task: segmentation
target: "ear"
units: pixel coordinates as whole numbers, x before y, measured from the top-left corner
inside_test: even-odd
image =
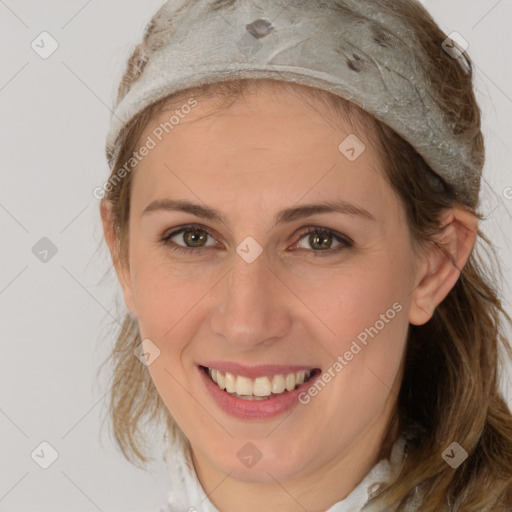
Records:
[[[100,212],[103,228],[104,237],[106,241],[119,282],[121,286],[125,303],[127,307],[133,316],[137,317],[137,313],[133,296],[133,292],[130,271],[127,263],[123,264],[120,259],[119,241],[115,229],[115,225],[113,220],[112,205],[111,201],[103,198],[100,203]]]
[[[456,283],[475,245],[478,229],[478,219],[474,214],[458,207],[449,210],[441,220],[442,232],[436,236],[432,248],[420,266],[418,276],[419,283],[414,290],[412,296],[413,297],[409,317],[409,322],[414,325],[422,325],[426,323],[432,318],[435,308],[444,300]]]

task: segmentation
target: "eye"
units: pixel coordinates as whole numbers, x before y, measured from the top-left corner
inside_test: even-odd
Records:
[[[188,254],[190,254],[201,248],[215,246],[215,242],[209,245],[204,244],[208,236],[212,236],[204,229],[195,225],[188,226],[185,226],[164,236],[161,240],[161,242],[168,246],[171,250]],[[179,237],[176,239],[185,243],[185,246],[179,244],[172,239]]]
[[[353,246],[353,242],[348,238],[327,228],[315,227],[311,227],[301,234],[299,243],[295,244],[294,248],[304,248],[299,245],[303,239],[308,245],[314,249],[313,256],[328,256],[337,253],[346,248],[349,248]],[[339,245],[332,249],[333,240],[337,242]],[[305,239],[306,235],[310,238]]]
[[[336,254],[342,250],[353,246],[353,242],[347,237],[327,228],[317,227],[310,227],[300,234],[300,240],[292,248],[292,250],[300,249],[304,249],[308,252],[312,252],[314,256],[327,256]],[[160,241],[170,249],[170,250],[186,254],[191,254],[200,249],[211,247],[215,247],[216,243],[214,239],[211,244],[206,244],[208,237],[213,237],[208,231],[201,227],[196,225],[188,225],[165,235]],[[299,245],[304,241],[314,250],[307,250],[310,248]],[[332,248],[333,241],[337,242],[338,245]],[[310,237],[305,239],[306,235]]]

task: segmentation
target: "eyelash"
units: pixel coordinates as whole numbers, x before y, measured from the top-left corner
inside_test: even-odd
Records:
[[[300,237],[296,245],[306,236],[314,234],[321,235],[326,235],[331,237],[341,244],[341,245],[334,249],[320,250],[305,250],[308,252],[313,252],[313,257],[324,257],[339,253],[341,250],[353,247],[353,242],[348,238],[328,228],[316,227],[309,227],[304,231],[300,233]],[[186,231],[195,229],[204,232],[209,236],[213,236],[206,229],[198,225],[187,225],[164,236],[160,240],[167,248],[173,251],[189,255],[199,250],[209,248],[207,247],[200,247],[196,248],[179,246],[170,241],[171,238]]]

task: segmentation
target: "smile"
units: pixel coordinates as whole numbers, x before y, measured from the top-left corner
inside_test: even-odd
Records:
[[[279,365],[271,364],[255,366],[242,364],[220,361],[204,361],[197,365],[198,372],[205,389],[214,402],[222,411],[230,416],[245,420],[269,420],[288,413],[299,404],[298,396],[305,387],[309,387],[321,374],[321,368],[298,365]]]
[[[258,377],[253,379],[248,377],[233,374],[229,372],[223,372],[217,369],[204,367],[210,378],[219,388],[236,397],[247,400],[263,400],[273,398],[287,392],[292,391],[309,380],[314,370],[302,370],[295,372],[283,374],[283,373]]]

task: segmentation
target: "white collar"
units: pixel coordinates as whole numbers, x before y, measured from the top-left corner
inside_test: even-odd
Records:
[[[166,504],[160,508],[158,512],[219,512],[217,508],[210,502],[203,489],[196,474],[188,451],[176,445],[168,449],[165,455],[167,470],[171,481],[172,489],[167,496]],[[406,441],[404,437],[399,437],[392,447],[390,458],[379,461],[345,499],[338,502],[325,512],[360,512],[372,494],[378,489],[379,485],[388,481],[391,477],[393,472],[404,460]]]

